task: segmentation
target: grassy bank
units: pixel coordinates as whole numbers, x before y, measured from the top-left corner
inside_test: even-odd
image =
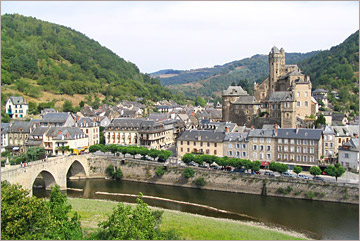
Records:
[[[164,230],[175,229],[185,240],[284,240],[305,239],[305,237],[299,234],[276,230],[268,228],[259,224],[223,219],[219,219],[192,214],[169,210],[161,209],[164,210],[162,225],[161,228]],[[97,223],[106,219],[106,215],[111,213],[113,208],[117,205],[117,202],[100,200],[73,198],[68,198],[69,202],[72,206],[74,211],[76,211],[80,214],[82,225],[85,231],[90,231],[97,228]],[[158,208],[152,207],[152,209],[160,209]]]

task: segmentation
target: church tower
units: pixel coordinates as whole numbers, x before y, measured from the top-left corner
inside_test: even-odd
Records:
[[[284,74],[285,72],[285,52],[283,48],[282,47],[280,51],[275,45],[271,50],[269,54],[269,83],[268,96],[270,96],[270,94],[276,90],[276,84],[278,80],[278,78]]]

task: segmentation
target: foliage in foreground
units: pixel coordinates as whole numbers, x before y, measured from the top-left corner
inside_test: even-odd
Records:
[[[99,228],[97,232],[93,234],[93,238],[101,240],[145,240],[178,239],[179,238],[174,231],[160,231],[161,217],[164,211],[151,211],[147,205],[141,199],[142,194],[140,192],[140,196],[137,200],[137,204],[134,209],[130,206],[126,206],[122,203],[119,203],[116,208],[113,209],[113,213],[107,217],[109,218],[103,222],[99,223]]]
[[[53,187],[51,192],[50,201],[46,201],[33,196],[31,197],[28,196],[29,192],[21,187],[20,185],[11,185],[4,180],[1,184],[1,239],[16,240],[24,239],[37,240],[42,239],[75,240],[82,239],[82,231],[78,215],[75,213],[73,218],[69,218],[69,213],[71,210],[71,205],[68,205],[66,197],[62,195],[58,186]]]

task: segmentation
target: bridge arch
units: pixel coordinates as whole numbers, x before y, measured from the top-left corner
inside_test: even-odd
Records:
[[[57,183],[54,175],[50,172],[46,170],[42,170],[33,179],[31,183],[31,191],[34,186],[34,184],[37,178],[42,178],[44,183],[45,189],[47,190],[51,190],[51,187],[55,186]]]
[[[66,170],[66,178],[73,177],[78,177],[82,176],[83,177],[87,177],[89,174],[87,169],[83,164],[82,162],[78,160],[74,160],[74,161],[70,163]]]

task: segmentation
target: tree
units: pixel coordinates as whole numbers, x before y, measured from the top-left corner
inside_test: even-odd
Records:
[[[119,146],[117,147],[119,152],[121,152],[124,156],[125,159],[125,155],[130,152],[128,152],[128,147],[124,146]]]
[[[29,109],[29,114],[37,114],[39,113],[37,108],[37,104],[35,102],[29,101],[28,107]]]
[[[34,196],[28,196],[29,192],[25,190],[19,185],[12,185],[5,181],[1,183],[1,235],[2,239],[11,240],[49,240],[54,239],[63,240],[67,239],[72,240],[82,240],[82,232],[78,214],[74,213],[73,218],[69,219],[69,214],[71,211],[71,206],[66,204],[66,197],[62,195],[58,186],[53,187],[51,193],[49,202]]]
[[[127,152],[131,155],[133,155],[134,160],[137,153],[138,155],[138,152],[137,147],[133,146],[129,146],[127,149]]]
[[[310,171],[310,174],[314,176],[320,175],[321,174],[321,170],[320,167],[316,166],[312,166],[309,171]]]
[[[70,220],[69,215],[72,209],[71,205],[67,204],[67,199],[65,195],[61,194],[59,185],[54,185],[56,186],[52,187],[49,201],[47,204],[49,208],[54,224],[51,226],[50,239],[72,240],[76,240],[82,239],[82,231],[80,222],[78,214],[75,212],[74,216]]]
[[[164,162],[173,154],[172,151],[163,150],[161,151],[160,152],[158,156],[158,161],[160,162]]]
[[[83,108],[85,104],[86,103],[82,100],[81,102],[80,100],[79,107],[82,108]]]
[[[260,170],[261,162],[259,161],[253,161],[255,162],[251,162],[250,168],[252,172],[255,172]]]
[[[111,164],[105,169],[105,173],[110,177],[116,180],[120,180],[123,176],[123,174],[120,168],[116,168],[112,165]]]
[[[302,172],[302,168],[299,166],[294,166],[293,171],[294,172],[297,174],[298,174]]]
[[[182,158],[182,161],[187,164],[188,163],[193,162],[191,161],[195,161],[195,157],[194,154],[190,153],[186,153]]]
[[[149,156],[153,158],[154,162],[155,160],[158,156],[160,153],[159,151],[155,149],[151,149],[148,153]]]
[[[7,113],[6,114],[4,110],[1,110],[1,123],[9,123],[11,119],[9,115]]]
[[[191,168],[185,168],[182,174],[183,174],[183,175],[186,179],[190,178],[194,176],[194,170]]]
[[[276,166],[277,172],[282,173],[287,172],[288,170],[288,165],[280,163],[277,163]]]
[[[206,103],[206,102],[201,96],[197,96],[195,100],[195,106],[198,106],[205,107]]]
[[[316,120],[315,123],[315,127],[317,128],[320,124],[325,125],[326,125],[326,120],[323,114],[320,114]]]
[[[142,195],[141,192],[138,199],[137,197],[137,204],[134,209],[130,206],[126,206],[122,203],[119,203],[115,209],[114,207],[112,214],[108,216],[108,219],[104,221],[99,224],[99,229],[94,237],[99,240],[153,240],[168,239],[170,238],[169,233],[164,232],[160,230],[160,227],[162,212],[156,211],[152,212],[148,207],[146,203],[141,200]],[[173,239],[178,239],[177,235],[173,235]]]
[[[102,146],[101,144],[94,144],[96,145],[91,145],[89,148],[89,152],[94,153],[92,152],[97,152],[97,151],[101,150]]]
[[[156,168],[155,172],[156,176],[160,177],[163,176],[164,172],[165,174],[165,170],[164,167],[160,167]]]
[[[118,151],[117,145],[116,144],[112,144],[108,146],[108,151],[109,149],[111,153],[115,155],[116,155],[116,154]]]
[[[335,166],[333,165],[328,166],[324,171],[330,176],[332,176],[336,178],[336,182],[337,182],[337,178],[342,176],[345,172],[345,169],[338,163],[336,163]]]
[[[145,147],[138,147],[137,153],[141,155],[143,159],[145,159],[147,154],[149,153],[149,150]]]
[[[62,107],[63,108],[63,112],[73,112],[74,109],[73,106],[72,102],[68,100],[65,100],[65,101]]]
[[[26,153],[25,156],[28,161],[33,161],[45,158],[45,150],[44,148],[35,146],[36,147],[30,147],[28,148]]]
[[[196,186],[201,187],[205,186],[206,185],[206,181],[205,181],[204,177],[199,177],[195,179],[194,182],[196,185]]]

